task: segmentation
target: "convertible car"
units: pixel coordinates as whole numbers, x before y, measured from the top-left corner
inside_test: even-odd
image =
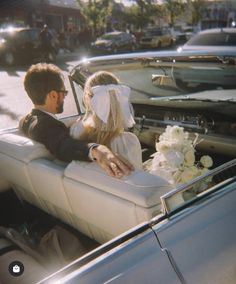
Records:
[[[129,130],[136,134],[142,146],[144,164],[151,159],[151,155],[156,152],[155,144],[168,126],[179,126],[189,133],[190,140],[197,137],[195,158],[208,154],[214,161],[211,169],[177,187],[160,176],[151,174],[144,170],[136,170],[129,176],[119,179],[109,177],[94,163],[74,161],[68,164],[56,160],[42,145],[23,136],[18,129],[3,130],[0,134],[0,183],[1,237],[2,241],[0,249],[0,282],[7,283],[92,283],[224,283],[234,284],[236,277],[236,242],[235,238],[236,196],[236,52],[229,53],[204,51],[196,52],[180,52],[171,51],[126,54],[89,58],[81,61],[70,71],[69,78],[78,114],[60,118],[68,126],[84,113],[82,98],[83,87],[87,77],[98,70],[106,70],[114,73],[122,82],[131,88],[131,102],[133,106],[136,124],[134,128]],[[66,241],[52,233],[51,229],[59,226],[74,236]],[[53,258],[48,249],[42,254],[42,238],[47,245],[51,235],[56,253]],[[74,237],[79,244],[74,250],[73,242]],[[53,265],[52,258],[58,265]]]

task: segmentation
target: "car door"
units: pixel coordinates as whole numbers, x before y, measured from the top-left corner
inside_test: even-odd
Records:
[[[110,249],[102,255],[98,251],[93,253],[95,257],[91,262],[91,256],[87,258],[89,262],[85,259],[80,263],[80,259],[71,269],[69,268],[67,273],[67,268],[65,267],[64,271],[59,272],[46,279],[46,281],[40,282],[41,284],[52,283],[59,281],[61,284],[65,283],[94,284],[102,283],[119,284],[127,283],[132,284],[152,284],[156,283],[171,284],[181,284],[181,282],[172,266],[166,253],[160,247],[153,231],[149,228],[142,232],[142,229],[137,227],[137,233],[128,239]],[[122,235],[112,242],[118,242],[121,237],[124,241],[125,236]],[[100,250],[106,250],[106,245]],[[111,241],[110,246],[113,245]]]
[[[125,48],[126,42],[125,38],[123,33],[121,34],[117,37],[117,45],[118,45],[120,50],[123,50]]]
[[[169,35],[167,29],[164,29],[160,32],[162,32],[162,46],[165,47],[169,45]]]
[[[160,30],[160,31],[159,35],[160,33],[159,37],[161,42],[161,47],[165,47],[166,45],[166,37],[164,33],[163,34],[163,30]]]
[[[127,51],[128,50],[131,48],[132,44],[131,35],[130,35],[126,33],[123,34],[124,42],[124,47]]]
[[[157,48],[163,47],[164,46],[163,35],[162,31],[160,30],[156,30],[154,33],[153,37],[155,38],[155,43]]]
[[[219,284],[224,283],[231,284],[235,283],[236,275],[236,219],[236,181],[225,186],[224,191],[216,192],[212,196],[207,198],[202,202],[184,210],[168,219],[170,220],[163,226],[159,228],[157,224],[154,228],[162,248],[167,251],[174,267],[183,280],[183,283],[193,284],[197,283],[206,284]]]

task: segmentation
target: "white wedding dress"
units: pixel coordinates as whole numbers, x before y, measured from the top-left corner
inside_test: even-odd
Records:
[[[136,169],[142,169],[142,152],[140,143],[136,135],[132,133],[128,132],[123,132],[123,133],[116,137],[111,141],[111,148],[112,152],[117,153],[129,161],[135,168]],[[70,130],[70,134],[73,138],[78,139],[80,137],[84,130],[83,122],[81,118],[80,120],[75,121],[75,123],[71,125]]]

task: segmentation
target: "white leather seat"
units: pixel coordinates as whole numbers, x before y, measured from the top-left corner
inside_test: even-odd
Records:
[[[0,133],[0,175],[4,177],[12,186],[21,197],[31,203],[37,206],[42,207],[42,205],[32,185],[28,172],[27,166],[29,162],[40,157],[44,157],[48,159],[52,159],[51,155],[43,145],[23,136],[19,131],[14,131],[6,133]]]
[[[52,215],[72,225],[71,211],[70,206],[65,195],[62,181],[64,170],[66,165],[62,163],[55,163],[51,155],[43,145],[32,140],[22,135],[18,132],[6,133],[0,135],[0,172],[4,177],[14,188],[18,195],[24,199],[42,209]]]
[[[121,179],[109,177],[96,163],[84,162],[72,162],[68,165],[56,162],[43,145],[23,136],[17,131],[0,134],[0,175],[4,177],[14,188],[19,195],[24,199],[76,228],[83,233],[101,243],[105,242],[142,222],[150,219],[160,212],[161,205],[160,200],[160,196],[171,190],[171,186],[164,180],[159,177],[149,174],[143,171],[135,171],[130,175]]]
[[[171,190],[171,186],[163,179],[143,171],[135,171],[129,176],[122,179],[118,179],[110,177],[95,163],[79,162],[72,162],[66,167],[63,179],[65,191],[71,205],[76,220],[76,227],[82,232],[101,243],[105,242],[132,227],[142,222],[150,219],[160,212],[161,206],[160,196]]]
[[[42,159],[37,159],[30,162],[27,167],[31,182],[34,190],[41,201],[44,205],[44,210],[50,214],[71,225],[74,226],[72,215],[72,211],[66,195],[64,191],[63,182],[64,170],[66,166],[64,163],[56,163],[53,159],[53,161]]]

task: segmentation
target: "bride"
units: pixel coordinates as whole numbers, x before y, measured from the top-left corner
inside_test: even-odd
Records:
[[[134,122],[132,107],[129,101],[130,91],[129,87],[121,84],[116,76],[109,72],[103,71],[98,71],[88,78],[85,84],[83,99],[86,111],[84,117],[80,117],[70,128],[70,133],[73,138],[83,140],[94,142],[108,146],[113,152],[118,154],[130,161],[136,169],[142,169],[142,155],[140,142],[137,137],[132,133],[124,130],[130,128],[136,123]]]

